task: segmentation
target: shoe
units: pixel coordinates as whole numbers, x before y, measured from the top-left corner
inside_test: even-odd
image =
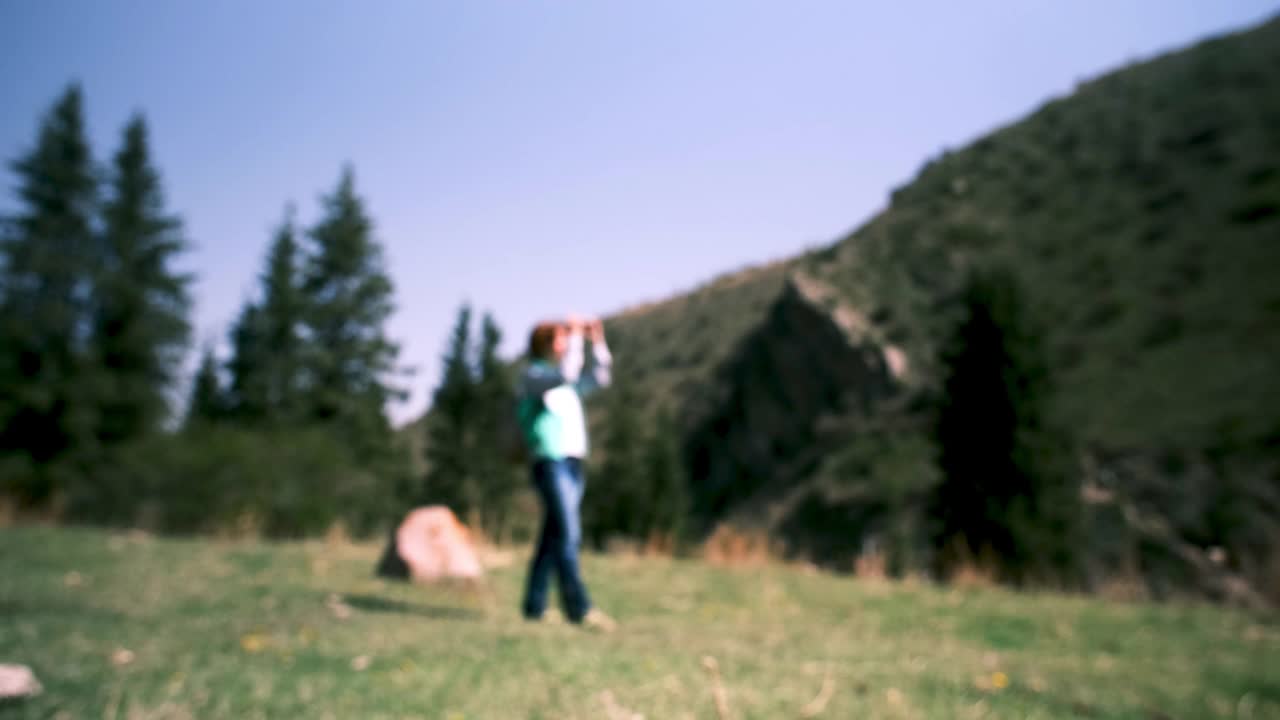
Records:
[[[524,621],[535,624],[559,625],[564,623],[563,617],[560,614],[553,611],[545,614],[536,616],[527,614],[523,615]]]
[[[617,629],[618,625],[615,620],[599,609],[593,608],[580,620],[579,624],[586,629],[604,633],[609,633],[613,632]]]

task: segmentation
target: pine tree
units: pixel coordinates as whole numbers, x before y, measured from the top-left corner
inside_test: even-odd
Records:
[[[596,471],[591,475],[601,480],[593,483],[584,498],[584,525],[586,533],[596,547],[603,547],[610,536],[622,536],[640,540],[649,527],[651,502],[645,475],[645,455],[647,436],[642,429],[635,389],[626,372],[615,369],[615,381],[605,396],[605,416],[603,432],[597,455]]]
[[[226,419],[228,410],[226,397],[219,377],[218,362],[212,347],[206,347],[202,353],[200,366],[193,380],[184,427],[188,430],[205,426]]]
[[[136,438],[158,429],[168,413],[166,394],[174,383],[190,331],[187,315],[190,305],[187,288],[190,278],[172,270],[171,261],[186,248],[178,219],[165,213],[160,178],[150,159],[145,121],[136,115],[126,127],[121,148],[115,156],[109,196],[103,210],[103,249],[105,256],[93,289],[94,318],[91,341],[100,374],[100,440],[109,445]]]
[[[289,424],[298,420],[302,411],[302,388],[305,353],[301,332],[305,309],[298,273],[298,245],[291,207],[273,238],[266,257],[264,270],[259,277],[259,303],[246,303],[232,331],[233,358],[231,362],[232,383],[242,421],[278,425]]]
[[[428,502],[445,504],[464,518],[479,507],[481,495],[475,462],[475,429],[478,410],[476,377],[471,362],[471,307],[465,303],[459,310],[443,360],[442,379],[435,391],[426,424],[426,459],[428,468],[420,496],[411,500],[416,503]]]
[[[685,521],[690,508],[689,486],[680,446],[680,437],[675,421],[669,413],[663,411],[658,416],[645,448],[644,470],[648,484],[648,510],[643,535],[646,540],[659,540],[673,544],[677,542],[685,528]]]
[[[1046,406],[1051,388],[1041,340],[1027,314],[1012,275],[999,271],[978,271],[968,284],[962,299],[967,314],[941,352],[945,373],[942,404],[938,416],[939,465],[944,477],[934,501],[934,515],[939,521],[940,570],[960,559],[953,554],[958,546],[980,555],[991,555],[1008,580],[1050,577],[1070,580],[1076,564],[1079,501],[1071,467],[1069,435],[1046,423]]]
[[[480,344],[476,365],[478,373],[476,388],[477,408],[474,433],[475,444],[474,453],[477,481],[479,486],[480,512],[485,531],[492,537],[500,538],[504,535],[513,497],[522,477],[522,472],[511,463],[505,452],[504,429],[514,422],[515,404],[515,389],[510,370],[498,354],[502,338],[501,330],[492,316],[486,312],[482,320]]]
[[[391,428],[383,412],[388,400],[403,396],[403,391],[390,385],[399,348],[386,337],[384,327],[393,310],[393,286],[383,266],[382,249],[372,236],[373,226],[355,189],[353,170],[345,168],[334,192],[323,199],[323,217],[309,232],[312,245],[303,275],[302,292],[306,310],[306,331],[308,340],[306,410],[312,420],[334,426],[351,444],[359,457],[370,457],[385,453],[392,443]]]
[[[268,343],[260,306],[252,301],[246,301],[229,332],[231,356],[227,364],[230,378],[226,402],[228,415],[240,423],[249,425],[262,424],[268,419],[270,408],[267,382],[269,373],[267,369],[270,364],[270,347]]]
[[[92,226],[97,196],[92,157],[84,126],[81,91],[73,84],[43,119],[35,147],[12,165],[19,178],[19,212],[7,219],[0,257],[0,456],[27,456],[36,469],[31,475],[6,484],[24,502],[43,502],[55,489],[53,480],[44,471],[48,464],[92,443],[95,420],[86,376],[90,365],[86,344],[91,322],[89,300],[94,261],[101,257]]]

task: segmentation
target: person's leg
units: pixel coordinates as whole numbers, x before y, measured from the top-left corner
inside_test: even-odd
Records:
[[[551,508],[556,505],[554,487],[555,463],[541,459],[532,466],[532,479],[543,509],[542,529],[530,565],[522,608],[524,616],[529,619],[540,619],[546,608],[550,575],[556,568],[555,550],[558,542],[557,538],[562,532],[561,528]]]
[[[566,617],[572,622],[581,622],[591,608],[589,594],[581,577],[578,557],[581,540],[580,506],[585,483],[581,461],[571,458],[557,464],[556,480],[558,507],[554,510],[563,532],[556,540],[554,553],[561,594],[561,601]]]

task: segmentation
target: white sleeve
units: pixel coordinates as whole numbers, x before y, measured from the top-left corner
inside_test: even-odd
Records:
[[[597,389],[607,387],[611,384],[612,375],[611,371],[612,361],[612,356],[606,342],[602,341],[592,343],[592,360],[587,366],[587,370],[575,385],[581,395],[587,395]]]
[[[598,387],[608,387],[611,383],[612,354],[609,348],[602,336],[599,342],[593,342],[592,346],[593,354],[593,360],[591,368],[593,379]]]
[[[568,346],[560,361],[559,369],[564,381],[573,384],[577,382],[582,371],[584,362],[584,339],[581,332],[570,332],[568,339]]]

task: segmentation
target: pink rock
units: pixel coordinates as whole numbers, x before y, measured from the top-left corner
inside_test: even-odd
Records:
[[[24,665],[6,664],[0,664],[0,700],[20,699],[35,696],[42,692],[41,686],[30,669]]]
[[[460,522],[449,508],[442,506],[427,506],[410,512],[394,533],[394,552],[407,567],[408,576],[416,582],[428,582],[451,578],[475,580],[481,578],[484,572],[471,539],[469,530]]]

